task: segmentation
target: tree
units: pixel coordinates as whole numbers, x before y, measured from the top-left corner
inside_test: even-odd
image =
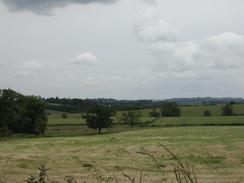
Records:
[[[114,117],[115,113],[110,107],[101,106],[97,105],[92,109],[88,110],[88,111],[84,117],[86,120],[87,126],[90,128],[97,129],[99,134],[100,134],[102,129],[105,128],[110,128],[112,125],[113,120],[112,117],[113,115]]]
[[[10,133],[10,132],[14,125],[15,123],[17,126],[17,122],[20,120],[19,107],[19,99],[23,97],[22,96],[14,91],[9,89],[7,90],[1,90],[0,93],[0,122],[1,134],[3,134]],[[15,127],[18,128],[20,127]]]
[[[38,97],[33,96],[29,96],[25,98],[26,102],[26,117],[30,120],[26,120],[26,123],[23,130],[25,133],[38,134],[44,134],[46,129],[47,129],[47,118],[45,110],[46,108],[46,103]]]
[[[177,117],[181,116],[181,110],[178,104],[174,102],[166,102],[166,104],[165,102],[161,108],[161,115],[165,117]]]
[[[212,116],[211,112],[209,110],[205,110],[203,113],[203,116],[207,117],[208,116]]]
[[[25,96],[18,93],[10,89],[6,90],[1,90],[0,93],[0,128],[2,132],[7,131],[13,133],[23,133],[38,134],[42,134],[45,132],[47,124],[47,119],[45,110],[46,104],[41,98],[32,96]]]
[[[130,124],[131,128],[132,127],[137,123],[139,122],[139,119],[141,115],[140,112],[139,112],[135,110],[129,110],[124,112],[123,112],[121,116],[122,119],[120,119],[124,122],[128,124]]]
[[[154,107],[150,113],[149,112],[150,117],[160,117],[160,111],[159,113],[155,107]]]
[[[225,116],[230,116],[234,114],[234,112],[232,104],[226,104],[222,109],[222,115]]]

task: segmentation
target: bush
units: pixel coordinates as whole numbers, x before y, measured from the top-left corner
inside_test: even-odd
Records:
[[[67,119],[68,118],[68,114],[66,113],[62,113],[62,117],[63,119]]]
[[[206,110],[202,113],[204,114],[202,115],[207,117],[208,116],[212,116],[211,112],[208,110]]]
[[[161,109],[161,115],[165,117],[180,117],[181,115],[181,110],[178,104],[173,102],[166,102],[168,103],[164,103]]]
[[[222,109],[222,115],[225,116],[229,116],[234,115],[234,112],[232,104],[226,104]]]

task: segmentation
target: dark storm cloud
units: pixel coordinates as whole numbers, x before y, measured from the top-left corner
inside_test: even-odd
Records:
[[[39,14],[44,14],[46,15],[51,14],[54,9],[58,8],[62,8],[68,5],[73,4],[87,4],[94,3],[109,4],[115,2],[119,0],[1,0],[9,9],[11,11],[23,11],[25,10],[33,12]]]

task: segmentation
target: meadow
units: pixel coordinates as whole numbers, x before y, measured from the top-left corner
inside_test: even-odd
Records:
[[[160,128],[138,129],[116,133],[112,133],[99,135],[64,137],[53,137],[23,138],[12,139],[0,142],[0,157],[1,177],[5,177],[7,182],[16,182],[16,178],[20,182],[25,180],[29,175],[36,172],[35,168],[41,164],[45,164],[50,169],[49,174],[49,179],[62,181],[63,175],[72,175],[79,181],[92,179],[92,177],[86,177],[90,174],[89,167],[94,165],[102,174],[111,176],[115,175],[123,180],[123,173],[137,177],[141,170],[145,181],[153,180],[156,182],[164,178],[172,179],[173,175],[170,168],[165,170],[171,172],[166,174],[159,172],[152,160],[137,153],[139,151],[147,151],[154,155],[158,160],[164,164],[170,164],[170,159],[168,155],[159,145],[160,142],[165,145],[173,151],[181,159],[194,165],[199,182],[216,182],[223,183],[244,182],[244,158],[243,154],[244,150],[244,127],[171,127],[169,128]]]
[[[104,129],[102,135],[97,135],[97,131],[89,129],[85,126],[85,122],[81,114],[68,114],[68,119],[63,119],[61,113],[52,111],[49,116],[48,127],[47,133],[43,136],[16,136],[0,141],[0,183],[2,179],[8,182],[24,182],[29,175],[36,173],[36,169],[39,165],[44,164],[49,168],[49,178],[52,180],[63,181],[63,177],[66,175],[74,176],[79,182],[87,181],[96,182],[91,173],[91,167],[95,167],[97,173],[102,175],[111,176],[116,176],[122,182],[126,181],[124,174],[138,178],[142,171],[143,182],[160,182],[166,178],[169,182],[173,182],[174,173],[172,171],[172,159],[164,149],[160,147],[159,143],[165,145],[169,148],[182,160],[189,163],[194,166],[199,182],[206,183],[223,183],[244,182],[244,125],[244,116],[240,115],[227,117],[221,116],[221,105],[213,106],[185,106],[181,107],[182,113],[182,117],[174,118],[151,118],[148,113],[152,110],[141,110],[142,115],[140,123],[131,129],[128,125],[118,123],[120,112],[114,117],[115,121],[115,126],[111,129]],[[148,152],[157,158],[162,164],[167,165],[161,172],[150,158],[142,155],[137,152]],[[234,111],[239,114],[244,114],[244,105],[234,105]],[[203,117],[202,114],[205,109],[210,110],[213,115],[212,117]]]
[[[217,126],[226,125],[244,125],[244,105],[240,104],[233,106],[234,110],[237,115],[235,116],[222,116],[221,114],[223,105],[196,106],[181,106],[182,115],[180,118],[176,117],[160,118],[157,119],[149,116],[149,112],[153,110],[149,109],[141,110],[139,111],[141,116],[139,120],[139,125],[146,126],[144,124],[148,124],[147,126],[184,126],[219,125]],[[48,123],[49,129],[54,129],[54,128],[58,129],[58,127],[63,129],[69,127],[72,129],[72,126],[85,126],[85,121],[80,113],[74,114],[69,114],[67,119],[62,118],[62,113],[53,111],[48,116]],[[118,125],[121,126],[120,118],[122,111],[119,111],[114,118],[114,126]],[[208,110],[212,113],[212,117],[204,117],[203,114],[204,110]]]

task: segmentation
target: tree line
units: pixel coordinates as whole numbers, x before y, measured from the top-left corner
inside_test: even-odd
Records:
[[[163,100],[118,100],[110,98],[106,99],[105,98],[89,99],[67,98],[52,97],[50,98],[43,98],[43,100],[45,100],[48,105],[47,106],[48,109],[71,113],[87,112],[90,108],[94,107],[97,105],[105,105],[110,106],[115,110],[119,111],[120,110],[130,110],[135,109],[133,110],[144,109],[159,108],[165,103],[176,103],[180,105],[212,105],[221,104],[234,103],[232,104],[240,103],[244,103],[244,99],[240,98],[213,98],[209,97],[187,98],[179,98]]]
[[[47,127],[47,113],[46,115],[47,102],[51,100],[44,100],[40,97],[32,96],[25,96],[10,89],[6,89],[4,90],[0,90],[0,135],[7,134],[21,133],[34,134],[38,135],[40,134],[44,134]],[[85,102],[81,104],[83,105],[87,104],[86,114],[83,116],[89,128],[97,129],[100,134],[103,128],[108,128],[112,127],[113,122],[114,118],[113,117],[116,113],[117,110],[109,104],[105,102],[101,103],[96,103],[94,100],[93,103]],[[181,109],[178,103],[172,102],[163,102],[158,108],[154,106],[149,114],[150,116],[155,118],[166,117],[181,117]],[[132,127],[139,122],[141,115],[140,110],[129,107],[121,113],[120,121],[130,125]],[[235,115],[233,108],[232,103],[230,103],[225,105],[222,109],[222,115],[225,116]],[[70,100],[66,100],[62,99],[62,104],[74,104],[81,105],[79,100],[74,100],[70,103]],[[208,110],[203,111],[203,116],[210,116],[213,114]],[[63,113],[62,116],[64,118],[68,118],[67,114]],[[58,98],[50,101],[53,102],[57,102]]]
[[[60,111],[62,112],[77,113],[82,112],[86,112],[92,108],[93,108],[98,105],[105,106],[110,106],[115,110],[119,111],[120,110],[130,110],[135,109],[133,110],[144,109],[148,109],[154,107],[159,107],[162,105],[163,101],[157,100],[159,101],[149,100],[122,100],[98,98],[99,99],[80,99],[72,98],[74,99],[67,98],[51,97],[53,98],[42,99],[45,100],[48,105],[47,104],[47,109]]]

